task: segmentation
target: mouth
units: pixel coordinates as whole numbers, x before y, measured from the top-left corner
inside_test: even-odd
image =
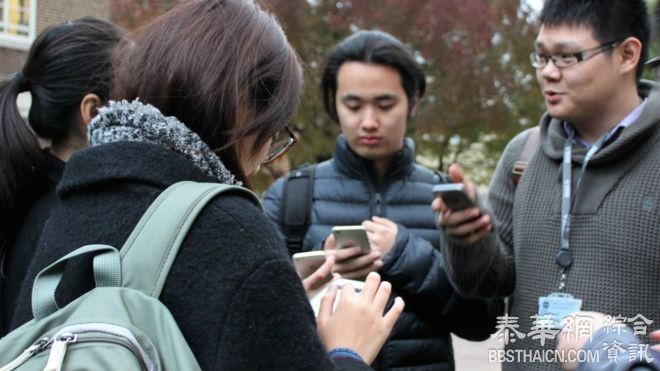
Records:
[[[544,95],[546,102],[551,103],[558,103],[560,100],[563,94],[552,90],[544,90]]]
[[[358,138],[359,143],[363,145],[369,146],[373,146],[378,144],[381,140],[380,137],[374,136],[362,136]]]

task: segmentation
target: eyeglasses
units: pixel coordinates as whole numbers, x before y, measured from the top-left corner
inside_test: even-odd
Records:
[[[589,49],[574,53],[560,53],[551,55],[534,52],[530,53],[530,59],[532,66],[538,69],[544,68],[548,63],[551,60],[555,66],[560,69],[567,68],[576,65],[576,64],[589,59],[601,53],[615,48],[620,44],[622,40],[608,43]],[[585,55],[586,52],[594,52],[586,56]]]
[[[271,144],[266,157],[262,162],[262,164],[267,164],[272,162],[276,160],[282,156],[297,142],[297,138],[288,126],[285,126],[284,129],[280,130],[273,136]]]

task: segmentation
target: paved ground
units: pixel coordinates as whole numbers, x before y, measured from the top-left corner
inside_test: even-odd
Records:
[[[496,339],[490,339],[483,342],[471,342],[452,335],[452,337],[456,362],[456,371],[500,371],[502,366],[498,363],[493,363],[488,361],[488,349],[499,349],[502,347],[502,343]]]

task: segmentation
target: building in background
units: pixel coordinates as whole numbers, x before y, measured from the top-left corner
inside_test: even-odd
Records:
[[[111,0],[0,0],[0,79],[7,79],[15,72],[20,69],[27,55],[28,50],[32,42],[39,33],[48,26],[84,16],[92,16],[105,20],[110,20],[111,14]],[[30,102],[29,94],[24,93],[19,96],[19,107],[25,118]]]

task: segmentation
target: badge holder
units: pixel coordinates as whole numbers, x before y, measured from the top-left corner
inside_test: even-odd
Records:
[[[538,312],[539,316],[551,316],[551,321],[548,321],[552,328],[556,329],[560,329],[563,327],[562,322],[567,316],[574,312],[581,311],[582,301],[583,300],[574,298],[573,296],[567,293],[553,293],[547,296],[541,297],[538,300],[539,307]]]

